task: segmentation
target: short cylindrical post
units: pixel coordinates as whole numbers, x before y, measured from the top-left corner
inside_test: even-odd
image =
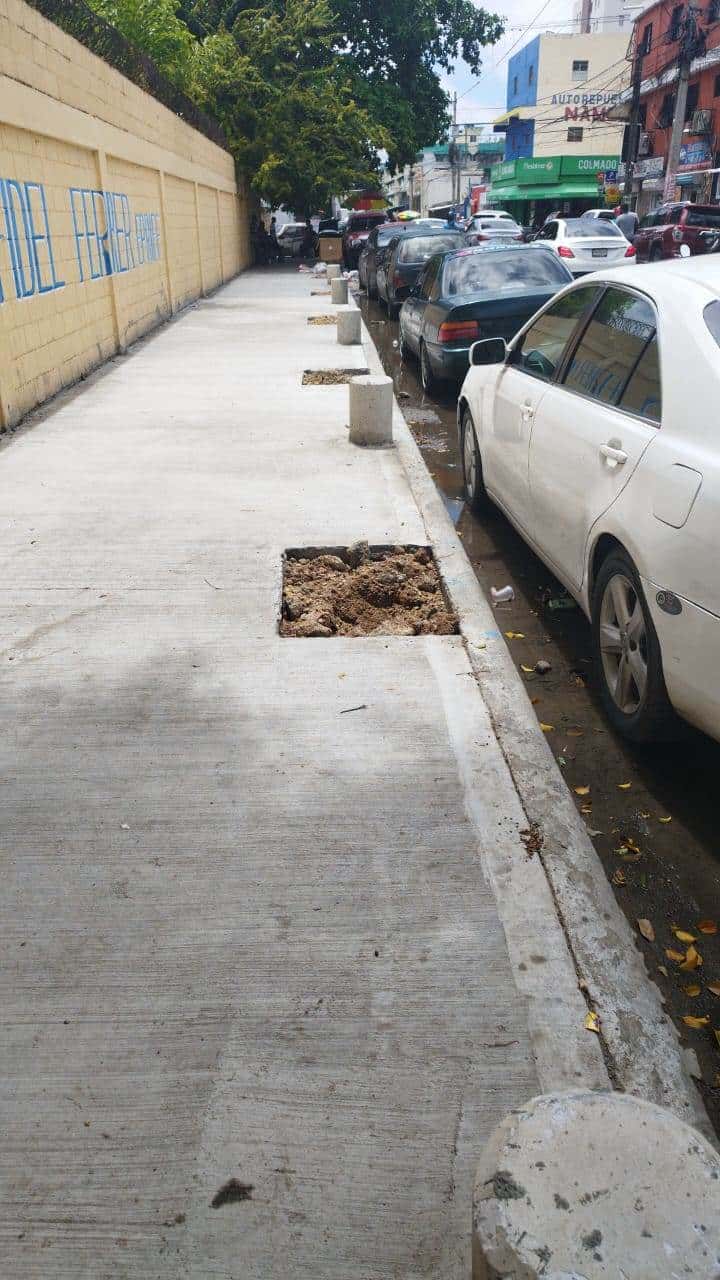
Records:
[[[348,284],[346,280],[336,277],[331,280],[331,301],[333,305],[348,305]]]
[[[358,345],[361,341],[361,314],[358,308],[354,306],[344,306],[337,312],[337,340],[342,345]]]
[[[326,270],[326,276],[328,280],[332,280],[341,277],[342,273],[341,266],[338,264],[328,264]]]
[[[473,1201],[473,1280],[532,1280],[550,1275],[594,1277],[630,1275],[648,1280],[667,1280],[672,1268],[671,1259],[681,1259],[682,1274],[691,1280],[707,1279],[717,1262],[717,1225],[720,1213],[720,1156],[698,1132],[665,1109],[627,1094],[576,1091],[538,1097],[512,1112],[491,1135],[478,1168]]]
[[[383,446],[392,443],[393,389],[392,378],[382,375],[361,375],[351,379],[349,387],[350,442],[357,445]]]

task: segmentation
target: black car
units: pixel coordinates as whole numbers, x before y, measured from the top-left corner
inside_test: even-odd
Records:
[[[360,286],[366,290],[370,298],[377,298],[377,265],[390,250],[393,241],[402,236],[413,234],[417,235],[421,231],[433,231],[445,228],[445,220],[428,218],[384,223],[377,227],[371,232],[361,253],[358,264],[359,280]]]
[[[414,229],[392,243],[390,251],[377,262],[376,276],[378,297],[385,302],[390,317],[396,319],[403,301],[407,298],[430,258],[438,254],[446,254],[467,244],[464,232],[441,227],[435,230]]]
[[[421,278],[402,308],[400,319],[400,349],[404,359],[410,353],[420,358],[422,382],[425,392],[431,392],[439,381],[461,381],[467,372],[469,347],[479,339],[501,337],[509,340],[537,310],[573,279],[572,274],[552,251],[544,252],[521,244],[514,246],[488,246],[468,248],[452,254],[435,254],[426,265]]]

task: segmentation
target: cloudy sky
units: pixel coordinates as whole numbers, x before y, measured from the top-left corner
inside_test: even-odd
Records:
[[[444,80],[443,85],[449,93],[458,92],[458,122],[489,122],[505,109],[507,74],[507,58],[545,29],[572,33],[572,0],[517,0],[485,0],[484,7],[499,12],[506,20],[506,33],[499,43],[485,51],[481,76],[478,83],[465,64],[459,64],[453,77]]]

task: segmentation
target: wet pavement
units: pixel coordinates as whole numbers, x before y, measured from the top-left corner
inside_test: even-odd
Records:
[[[363,313],[387,373],[393,377],[400,404],[485,592],[511,584],[515,593],[514,602],[496,606],[500,629],[516,634],[508,644],[570,789],[576,792],[577,803],[620,904],[632,924],[651,976],[659,985],[684,1045],[696,1052],[702,1078],[698,1084],[712,1120],[720,1136],[720,931],[720,894],[720,848],[714,795],[720,773],[720,745],[689,729],[683,742],[641,748],[627,743],[615,734],[603,715],[592,666],[590,627],[581,611],[565,596],[564,589],[497,510],[476,517],[464,504],[455,422],[456,389],[432,398],[423,394],[415,361],[401,362],[397,348],[398,324],[389,321],[383,308],[360,295]],[[678,967],[692,944],[703,961],[693,970]],[[531,670],[540,658],[550,663],[551,671],[542,677]],[[686,1016],[710,1020],[696,1029],[682,1022]],[[693,935],[695,943],[678,938],[675,931]]]

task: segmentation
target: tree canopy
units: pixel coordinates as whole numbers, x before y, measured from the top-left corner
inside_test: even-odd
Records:
[[[158,66],[222,124],[240,168],[266,200],[303,212],[328,206],[330,195],[377,181],[380,149],[386,150],[392,168],[412,160],[420,147],[447,135],[449,101],[439,78],[462,58],[476,75],[480,72],[482,50],[502,34],[503,19],[463,0],[88,0],[92,7],[153,58]]]

